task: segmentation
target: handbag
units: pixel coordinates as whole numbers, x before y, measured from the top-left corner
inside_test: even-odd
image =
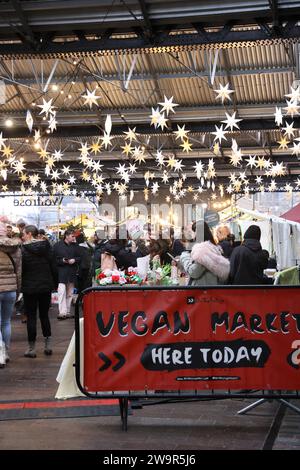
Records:
[[[117,267],[117,265],[114,256],[106,252],[101,254],[101,269],[102,271],[107,270],[111,270],[111,271],[119,269]]]

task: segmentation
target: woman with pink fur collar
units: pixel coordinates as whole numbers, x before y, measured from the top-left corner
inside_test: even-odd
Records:
[[[189,275],[189,285],[197,286],[204,285],[214,285],[227,283],[226,282],[229,276],[230,268],[230,262],[223,256],[221,246],[216,245],[213,237],[208,225],[204,221],[204,241],[200,243],[195,243],[191,252],[186,251],[181,254],[180,260],[180,264],[185,272]],[[193,230],[195,231],[196,227],[194,223]]]

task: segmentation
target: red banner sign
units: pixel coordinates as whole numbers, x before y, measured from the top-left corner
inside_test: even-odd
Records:
[[[84,295],[84,386],[89,392],[104,391],[185,390],[208,389],[245,389],[300,390],[300,289],[286,288],[207,289],[147,290],[133,290],[122,288],[121,290],[93,291]]]

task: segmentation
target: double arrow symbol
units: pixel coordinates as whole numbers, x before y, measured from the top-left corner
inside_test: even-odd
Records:
[[[114,356],[118,359],[117,365],[116,363],[112,368],[113,371],[115,372],[119,370],[125,363],[126,362],[125,358],[122,354],[118,352],[114,352]],[[104,353],[101,352],[97,355],[103,360],[104,364],[99,368],[100,373],[101,372],[107,369],[111,366],[112,362]]]

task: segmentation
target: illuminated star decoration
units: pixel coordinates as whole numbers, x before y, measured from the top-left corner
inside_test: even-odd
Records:
[[[126,131],[122,132],[127,136],[125,136],[125,140],[128,140],[129,138],[130,144],[133,140],[137,140],[137,136],[140,135],[135,132],[136,131],[136,127],[133,129],[129,128],[127,132]]]
[[[223,124],[219,127],[218,128],[215,124],[216,131],[211,133],[215,135],[214,141],[217,140],[221,143],[222,139],[227,140],[227,138],[225,136],[226,133],[228,133],[228,131],[223,130]]]
[[[214,90],[217,94],[218,95],[214,98],[217,100],[217,99],[221,99],[222,101],[223,104],[225,100],[225,99],[229,99],[231,101],[230,93],[234,93],[234,90],[229,89],[229,83],[227,83],[223,88],[222,84],[219,85],[219,89],[215,90]]]
[[[294,133],[295,129],[293,126],[294,126],[294,121],[290,124],[289,124],[286,122],[285,121],[286,127],[281,128],[285,131],[284,135],[287,135],[288,138],[292,137],[290,136],[294,137]]]
[[[41,105],[36,105],[41,108],[41,112],[38,114],[44,114],[44,112],[47,118],[48,116],[48,114],[51,113],[53,114],[54,107],[52,105],[53,98],[48,101],[48,103],[43,97],[43,104]]]
[[[185,140],[182,142],[184,143],[179,146],[182,147],[184,152],[190,153],[188,152],[192,150],[192,144],[188,141],[190,140]]]
[[[85,98],[85,100],[84,104],[88,104],[90,107],[91,110],[93,104],[95,104],[98,106],[97,100],[101,98],[101,96],[94,94],[96,93],[96,89],[91,92],[87,89],[86,91],[87,93],[86,95],[82,95],[82,98]]]
[[[283,118],[281,108],[276,107],[276,112],[274,113],[276,125],[278,126],[282,125],[283,121]]]
[[[152,106],[152,114],[150,115],[151,119],[151,121],[150,125],[154,125],[155,129],[157,127],[159,119],[160,119],[160,113],[159,108],[155,109]]]
[[[176,134],[176,141],[179,137],[183,142],[185,140],[183,139],[188,139],[188,138],[187,134],[191,131],[187,130],[185,130],[185,126],[184,124],[181,128],[178,124],[177,126],[177,131],[172,132],[175,134]]]
[[[1,147],[5,144],[3,143],[7,140],[5,137],[4,139],[1,131],[0,136],[0,148],[3,148]]]
[[[291,94],[286,94],[285,96],[289,98],[290,98],[290,100],[295,102],[300,101],[300,86],[297,87],[297,89],[294,89],[291,85]]]
[[[289,114],[292,118],[294,115],[295,114],[299,114],[299,106],[297,105],[297,101],[292,101],[292,100],[290,101],[286,101],[287,103],[287,107],[283,108],[286,110],[288,116]]]
[[[233,127],[237,127],[235,128],[239,129],[239,126],[236,124],[241,121],[243,120],[241,119],[235,119],[236,111],[231,115],[229,115],[226,111],[225,115],[226,114],[227,119],[220,122],[227,124],[226,125],[225,129],[230,128],[231,131],[233,131]]]
[[[173,95],[169,100],[165,95],[164,97],[164,102],[158,103],[159,104],[162,106],[161,112],[166,111],[167,116],[168,116],[170,111],[172,111],[174,114],[175,112],[173,108],[179,104],[173,103]]]
[[[290,142],[285,138],[287,137],[282,137],[280,141],[277,141],[277,143],[281,144],[279,145],[279,149],[288,149],[288,145]]]

